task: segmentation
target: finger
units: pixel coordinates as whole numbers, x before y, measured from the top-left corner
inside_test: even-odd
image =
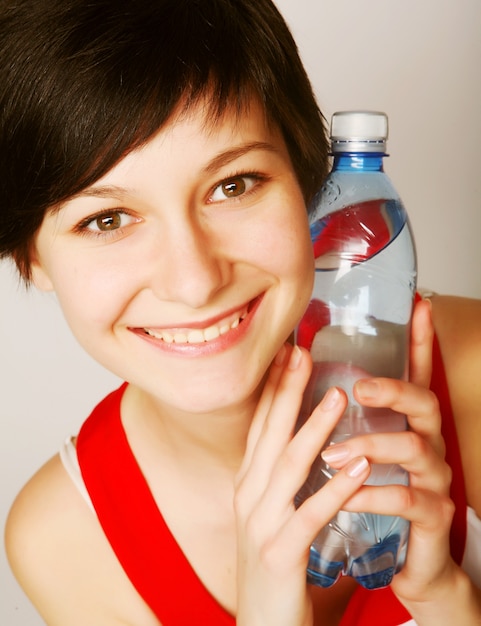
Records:
[[[431,316],[431,303],[428,299],[417,303],[413,312],[411,332],[410,355],[410,381],[415,384],[428,388],[431,380],[432,360],[432,347],[434,332]]]
[[[333,429],[345,410],[347,399],[345,393],[336,388],[330,388],[321,402],[315,409],[310,417],[292,439],[280,456],[273,470],[269,484],[269,488],[266,492],[260,506],[270,513],[268,517],[271,521],[273,515],[281,515],[292,503],[295,496],[306,480],[312,465]]]
[[[416,492],[409,498],[411,523],[406,562],[402,571],[393,581],[393,591],[413,598],[413,591],[418,594],[419,600],[424,601],[440,578],[446,571],[446,565],[451,562],[449,543],[449,534],[455,507],[450,498],[438,499],[428,492]]]
[[[304,502],[281,528],[278,536],[279,540],[289,545],[293,553],[303,551],[307,555],[308,548],[319,532],[337,513],[362,485],[369,475],[370,465],[366,458],[362,457],[354,459],[344,468],[340,471],[318,491]]]
[[[426,597],[426,589],[436,581],[450,560],[448,538],[454,510],[454,504],[447,495],[440,495],[427,490],[399,486],[377,487],[363,486],[344,504],[343,509],[349,512],[363,512],[404,518],[410,522],[410,530],[406,562],[401,572],[395,576],[392,585],[393,590],[397,594],[413,597],[413,591],[423,602]]]
[[[250,446],[249,454],[242,466],[240,473],[240,483],[246,483],[243,490],[260,495],[268,483],[272,468],[291,438],[300,409],[303,393],[311,371],[311,360],[307,351],[295,346],[292,350],[280,376],[269,407],[261,428],[257,427],[259,432],[257,438]]]
[[[377,433],[354,438],[344,443],[331,446],[322,452],[322,457],[326,463],[336,469],[340,468],[352,459],[362,455],[367,457],[372,464],[401,466],[405,471],[409,473],[411,486],[426,489],[441,494],[448,494],[451,481],[451,469],[424,438],[410,431],[399,433]],[[379,484],[398,481],[394,468],[392,474],[379,477]],[[373,472],[371,479],[375,476]]]
[[[283,370],[292,350],[291,344],[284,344],[279,351],[271,365],[269,371],[262,393],[252,420],[247,439],[246,445],[246,449],[241,470],[238,475],[242,475],[242,469],[248,467],[250,464],[253,453],[266,419],[274,398]]]
[[[374,407],[385,407],[402,414],[407,415],[408,424],[411,429],[426,439],[433,447],[440,456],[444,457],[445,451],[444,441],[441,435],[441,417],[438,400],[434,393],[423,387],[405,381],[383,378],[374,378],[358,380],[354,387],[354,393],[357,400],[365,406]]]
[[[343,506],[344,510],[351,512],[363,512],[401,517],[413,523],[413,529],[419,539],[428,539],[431,534],[442,535],[449,531],[454,509],[454,505],[447,494],[441,494],[425,489],[414,488],[410,486],[392,485],[377,487],[364,485],[345,502]]]

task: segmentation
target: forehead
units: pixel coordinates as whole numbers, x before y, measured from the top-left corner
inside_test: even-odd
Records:
[[[290,158],[282,135],[275,125],[268,122],[264,109],[256,99],[252,99],[246,107],[226,106],[222,114],[213,118],[209,102],[201,101],[190,107],[180,106],[163,126],[142,145],[126,154],[108,171],[96,181],[52,209],[51,213],[56,213],[77,198],[93,196],[108,197],[116,194],[117,189],[127,189],[131,183],[136,186],[152,182],[152,171],[156,171],[156,180],[165,182],[179,180],[186,181],[190,176],[207,175],[214,175],[223,167],[247,154],[260,151],[275,154],[290,165]]]
[[[229,100],[221,110],[218,103],[214,101],[208,92],[193,104],[180,103],[166,122],[154,136],[162,135],[166,137],[175,138],[185,133],[205,141],[211,141],[221,139],[226,142],[233,141],[240,136],[250,134],[256,134],[281,138],[281,134],[276,125],[268,117],[265,109],[257,97],[253,96],[241,101]],[[152,139],[151,137],[146,144]]]
[[[213,115],[209,102],[203,100],[187,108],[180,105],[163,126],[142,145],[134,149],[117,162],[115,166],[99,180],[107,179],[114,171],[125,168],[140,157],[151,156],[160,152],[164,153],[164,159],[177,154],[181,156],[180,163],[186,166],[192,161],[209,161],[215,157],[216,151],[223,152],[232,148],[231,160],[254,148],[274,149],[278,152],[288,153],[281,134],[276,125],[268,121],[265,111],[257,99],[253,98],[240,108],[235,105],[227,105],[221,115]],[[217,164],[214,159],[209,169],[214,170]]]

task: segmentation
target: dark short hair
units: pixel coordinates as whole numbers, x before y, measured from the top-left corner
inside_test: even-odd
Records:
[[[211,119],[219,119],[226,107],[235,103],[240,111],[254,95],[262,103],[268,120],[281,130],[307,203],[326,176],[328,148],[324,122],[290,31],[273,3],[269,0],[19,0],[0,3],[0,257],[12,256],[25,280],[29,281],[31,244],[47,210],[95,182],[129,152],[147,141],[166,121],[180,103],[188,107],[208,94]]]

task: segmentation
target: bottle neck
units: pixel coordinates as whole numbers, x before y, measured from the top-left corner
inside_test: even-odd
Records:
[[[333,167],[333,171],[350,171],[357,172],[361,171],[366,172],[383,172],[383,157],[388,156],[384,153],[368,153],[358,152],[356,153],[338,153],[334,155]]]

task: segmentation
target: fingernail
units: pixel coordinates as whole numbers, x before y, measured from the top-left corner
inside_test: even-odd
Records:
[[[364,473],[369,464],[367,459],[365,457],[361,457],[353,460],[347,467],[347,472],[348,476],[353,477],[357,477]]]
[[[323,399],[321,404],[323,409],[331,409],[335,407],[338,403],[340,396],[340,391],[335,387],[331,387],[326,393]]]
[[[283,364],[285,358],[286,352],[286,348],[284,343],[278,352],[274,360],[275,364],[279,366]]]
[[[295,345],[292,351],[288,366],[289,370],[296,370],[299,365],[302,357],[302,353],[300,349],[297,345]]]
[[[342,461],[348,458],[349,454],[349,450],[346,445],[339,444],[337,445],[333,445],[321,452],[321,456],[325,462],[329,464],[332,463]]]
[[[428,294],[423,295],[421,302],[423,303],[425,307],[432,311],[432,303],[431,298],[435,295],[431,292],[426,293]]]
[[[372,380],[360,380],[356,382],[355,386],[357,394],[364,399],[372,399],[377,396],[379,391],[379,387],[378,383]]]

